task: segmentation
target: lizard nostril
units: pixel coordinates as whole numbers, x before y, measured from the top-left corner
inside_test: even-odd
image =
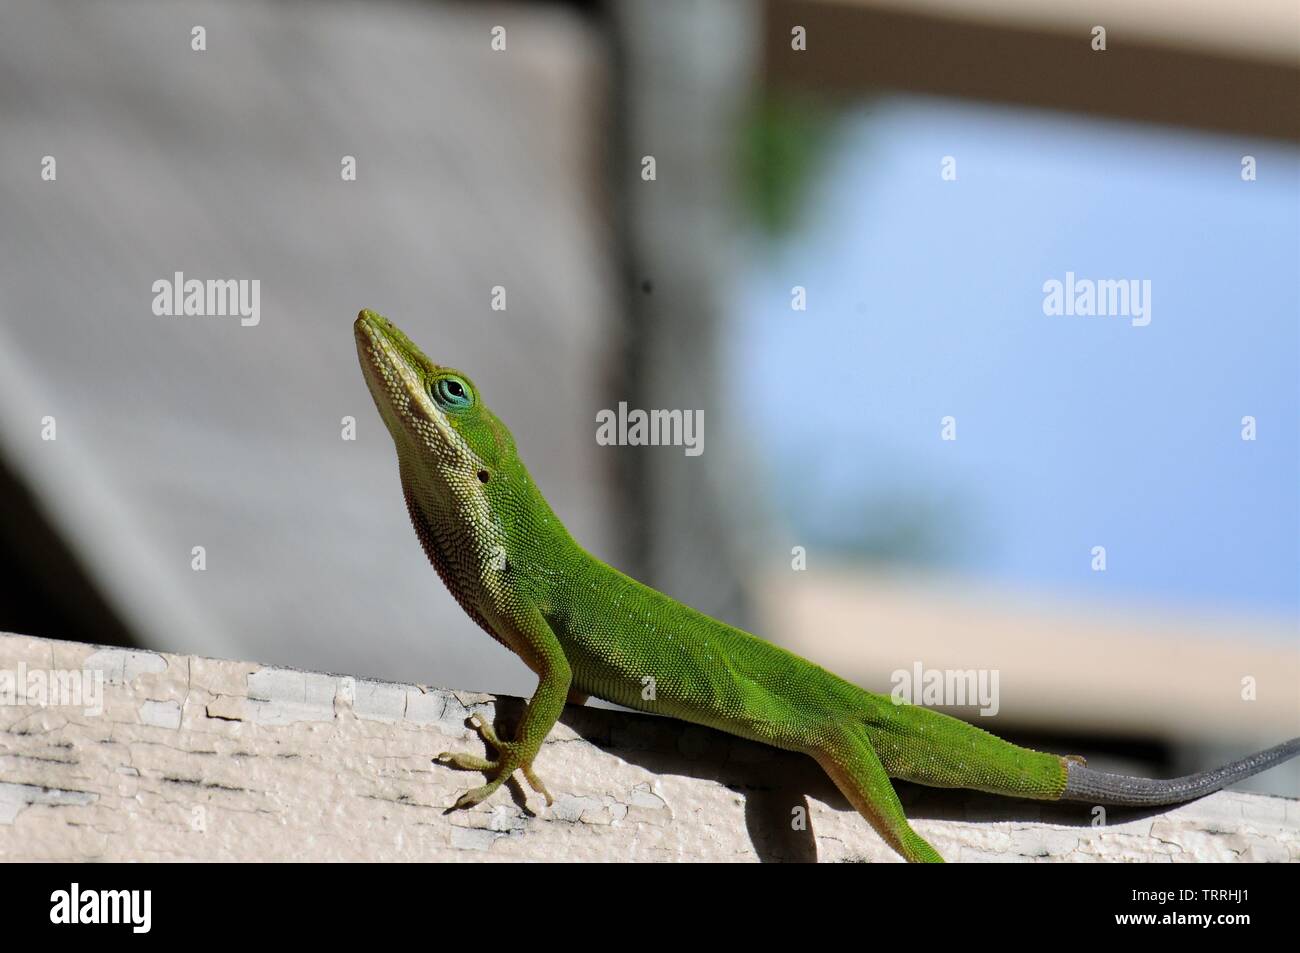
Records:
[[[480,482],[485,483],[489,482],[490,476],[489,472],[486,470],[480,470],[477,475]]]

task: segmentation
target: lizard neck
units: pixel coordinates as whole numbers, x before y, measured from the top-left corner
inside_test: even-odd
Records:
[[[411,521],[426,555],[457,602],[485,628],[501,639],[489,622],[516,611],[521,598],[541,609],[548,605],[558,580],[556,569],[576,545],[535,486],[521,462],[490,473],[488,481],[461,482],[451,490],[433,483],[440,478],[417,461],[407,459],[400,466],[404,494]]]

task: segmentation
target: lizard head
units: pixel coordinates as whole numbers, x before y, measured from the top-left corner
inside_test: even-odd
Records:
[[[433,483],[432,489],[446,500],[481,496],[473,491],[515,460],[515,445],[508,430],[485,405],[472,381],[460,371],[433,363],[394,323],[374,312],[363,309],[353,325],[361,368],[374,402],[396,446],[401,466],[413,468]]]

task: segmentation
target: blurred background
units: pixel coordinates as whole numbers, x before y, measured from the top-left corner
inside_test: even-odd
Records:
[[[536,480],[575,536],[595,554],[685,602],[786,646],[877,692],[912,668],[996,670],[1000,712],[951,711],[1025,744],[1088,755],[1096,767],[1180,773],[1300,734],[1300,9],[1289,0],[1032,3],[1025,0],[547,3],[12,1],[0,15],[0,630],[526,696],[535,679],[461,613],[427,564],[408,525],[390,442],[359,375],[350,324],[363,306],[393,317],[435,360],[467,370],[512,430]],[[261,281],[261,321],[154,315],[152,283],[174,275]],[[704,410],[704,451],[596,445],[596,412],[629,406]],[[1066,276],[1151,281],[1151,318],[1045,316],[1043,283]],[[1254,789],[1296,795],[1294,764],[1253,780]]]

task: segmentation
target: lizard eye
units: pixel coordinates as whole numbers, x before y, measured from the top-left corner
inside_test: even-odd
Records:
[[[449,409],[458,410],[467,408],[472,402],[468,387],[462,380],[454,377],[445,377],[437,380],[432,389],[432,395],[440,404]]]

